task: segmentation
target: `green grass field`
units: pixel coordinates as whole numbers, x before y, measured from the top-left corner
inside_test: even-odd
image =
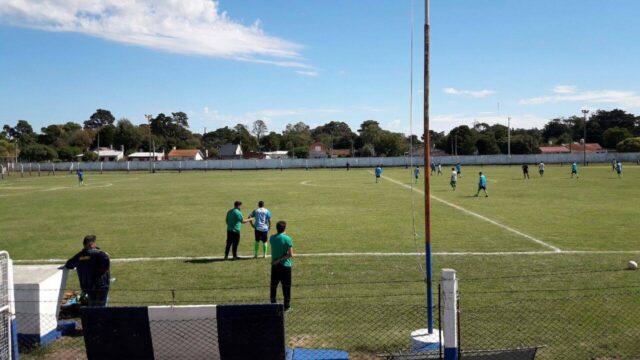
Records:
[[[351,351],[357,358],[408,346],[408,332],[424,325],[423,256],[410,254],[424,251],[423,195],[406,188],[412,182],[410,169],[385,169],[383,181],[376,185],[370,168],[353,170],[312,170],[105,174],[87,173],[85,186],[79,188],[75,176],[59,173],[55,176],[13,177],[0,182],[0,249],[7,249],[14,260],[66,259],[79,250],[84,234],[97,234],[99,245],[114,258],[203,257],[209,258],[114,262],[112,272],[117,279],[112,289],[111,304],[163,304],[263,302],[268,299],[269,260],[219,261],[225,242],[224,215],[235,199],[243,201],[245,215],[262,199],[277,220],[287,220],[295,245],[293,311],[286,316],[289,345],[315,347],[336,347]],[[640,206],[640,167],[626,165],[623,179],[618,179],[608,166],[581,167],[579,180],[569,178],[569,166],[548,166],[544,179],[532,168],[530,180],[524,181],[519,167],[464,167],[455,193],[449,187],[449,168],[442,177],[432,177],[432,231],[435,278],[442,267],[456,268],[460,277],[462,349],[546,345],[539,358],[634,358],[640,351],[639,272],[623,271],[627,261],[640,258]],[[241,256],[253,256],[252,228],[245,225],[240,246]],[[488,176],[490,198],[474,197],[479,170]]]

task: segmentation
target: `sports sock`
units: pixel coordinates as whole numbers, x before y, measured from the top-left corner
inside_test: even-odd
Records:
[[[266,241],[263,245],[263,255],[266,256],[268,248],[268,244]]]
[[[257,256],[258,254],[258,250],[260,245],[260,241],[256,241],[254,247],[254,256],[258,257]]]

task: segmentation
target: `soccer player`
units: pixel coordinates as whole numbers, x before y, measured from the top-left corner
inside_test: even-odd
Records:
[[[461,164],[459,163],[458,162],[455,166],[456,171],[459,177],[461,177]]]
[[[260,242],[262,242],[263,252],[263,258],[267,257],[266,256],[268,245],[268,235],[271,225],[271,212],[264,207],[264,201],[258,201],[258,208],[252,211],[249,217],[254,219],[253,223],[255,238],[254,254],[254,258],[257,258],[260,246]]]
[[[83,241],[83,249],[78,253],[68,260],[65,264],[65,269],[77,269],[77,272],[82,293],[80,298],[83,305],[104,307],[106,306],[110,283],[110,259],[108,254],[96,246],[96,235],[86,235]]]
[[[228,211],[226,215],[227,235],[227,239],[226,243],[224,259],[227,260],[228,258],[229,251],[232,247],[233,259],[234,260],[238,259],[237,253],[237,249],[240,241],[240,235],[241,225],[249,222],[253,220],[252,218],[244,218],[241,212],[242,201],[234,201],[234,207]]]
[[[571,178],[573,178],[574,174],[576,175],[576,179],[580,178],[579,177],[578,172],[578,166],[576,162],[573,162],[571,166]]]
[[[524,164],[523,163],[522,168],[524,179],[530,179],[529,174],[529,168],[528,164]]]
[[[543,177],[545,168],[545,164],[542,162],[541,162],[538,164],[540,177]]]
[[[78,177],[79,184],[80,186],[84,185],[84,173],[82,169],[78,169],[76,173]]]
[[[622,163],[619,161],[617,161],[616,166],[616,171],[617,173],[619,178],[623,177],[622,176]]]
[[[350,164],[348,161],[346,164],[346,170],[349,171],[350,171]]]
[[[476,194],[475,193],[475,197],[479,197],[478,196],[481,190],[484,190],[485,196],[486,197],[488,197],[487,186],[487,180],[485,174],[484,176],[482,172],[479,172],[479,177],[478,190]]]
[[[456,189],[457,181],[457,173],[454,167],[452,167],[451,170],[452,170],[451,174],[450,183],[451,186],[453,191],[457,190]]]
[[[437,167],[437,173],[438,177],[439,175],[443,175],[442,168],[442,166],[440,162]]]
[[[380,165],[376,167],[375,170],[376,183],[378,183],[379,180],[382,174],[382,169]]]
[[[615,158],[612,161],[612,172],[617,170],[617,162]]]
[[[284,299],[284,310],[287,311],[290,309],[292,276],[293,250],[293,241],[291,237],[287,235],[285,231],[287,225],[285,221],[279,221],[276,225],[277,234],[270,237],[272,266],[271,269],[270,294],[270,299],[271,303],[276,303],[276,295],[278,284],[282,282],[282,287]]]
[[[431,171],[430,174],[433,175],[436,171],[436,167],[435,163],[431,162],[430,167]]]
[[[419,179],[420,174],[420,170],[419,166],[416,166],[414,170],[415,183],[417,184]]]

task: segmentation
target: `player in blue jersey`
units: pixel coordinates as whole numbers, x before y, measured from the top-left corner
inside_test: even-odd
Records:
[[[458,162],[455,166],[456,174],[457,172],[458,177],[461,177],[461,164],[459,163]]]
[[[475,193],[475,197],[478,197],[481,190],[483,190],[485,194],[485,197],[488,197],[487,186],[487,180],[485,174],[484,176],[482,172],[479,172],[479,177],[478,190],[476,194]]]
[[[576,179],[580,178],[579,177],[578,172],[578,166],[576,162],[573,162],[571,166],[571,178],[573,178],[574,174],[576,175]]]
[[[376,183],[378,183],[378,182],[382,175],[382,168],[380,165],[376,167],[375,170]]]
[[[434,174],[436,171],[436,167],[435,163],[431,162],[430,167],[431,171],[431,175],[435,175]]]
[[[252,211],[249,217],[254,219],[253,220],[252,224],[254,228],[255,240],[254,254],[254,258],[257,258],[260,246],[260,242],[262,242],[263,252],[263,258],[266,258],[266,255],[268,247],[268,234],[271,227],[271,213],[268,209],[264,207],[264,201],[258,201],[258,208]]]
[[[84,185],[84,173],[82,169],[78,169],[76,173],[78,177],[79,185]]]
[[[420,174],[420,170],[419,166],[416,166],[414,170],[415,183],[417,184],[419,179]]]

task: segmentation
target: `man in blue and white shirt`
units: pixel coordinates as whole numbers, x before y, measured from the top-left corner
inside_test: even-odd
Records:
[[[254,258],[257,258],[260,245],[260,242],[262,242],[263,250],[263,258],[265,258],[267,253],[268,245],[268,236],[269,230],[271,226],[271,212],[264,207],[264,201],[258,201],[258,208],[253,211],[250,215],[250,218],[253,218],[253,226],[255,230],[255,239]]]

